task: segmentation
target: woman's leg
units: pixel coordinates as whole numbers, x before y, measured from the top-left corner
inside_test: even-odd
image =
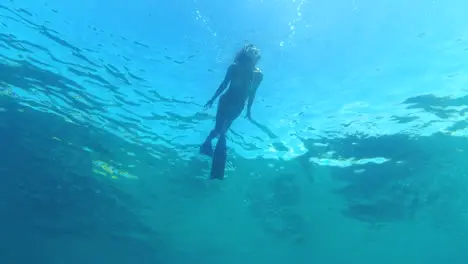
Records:
[[[213,157],[210,178],[213,179],[217,179],[221,180],[224,179],[224,174],[227,156],[226,140],[226,136],[225,133],[221,133],[217,142]]]
[[[220,134],[223,129],[226,125],[228,116],[225,114],[228,112],[226,108],[228,107],[223,99],[225,98],[221,98],[218,104],[218,108],[217,110],[215,127],[210,133],[200,148],[200,153],[212,157],[213,153],[212,140]]]
[[[218,128],[219,136],[215,149],[212,162],[211,174],[210,179],[217,179],[221,180],[225,178],[224,177],[225,168],[227,157],[226,134],[232,123],[239,115],[241,111],[237,110],[239,111],[233,112],[224,121]]]

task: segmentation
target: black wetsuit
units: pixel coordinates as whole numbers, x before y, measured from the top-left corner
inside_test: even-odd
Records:
[[[245,103],[249,95],[253,74],[250,75],[252,76],[244,77],[248,83],[244,84],[238,84],[234,87],[230,86],[227,90],[221,97],[219,100],[217,109],[215,130],[220,134],[226,133],[233,121],[239,117],[245,107]],[[239,73],[240,69],[235,69],[234,76],[239,75],[244,75],[247,73]]]

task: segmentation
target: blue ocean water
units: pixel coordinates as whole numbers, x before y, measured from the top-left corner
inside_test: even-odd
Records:
[[[4,0],[0,5],[0,174],[3,180],[0,184],[0,262],[5,263],[334,263],[465,263],[468,256],[467,168],[466,65],[468,58],[466,2],[417,0],[281,1],[247,0],[236,1],[180,0],[171,3],[145,0],[127,1],[50,1]],[[209,181],[210,160],[198,154],[198,148],[214,125],[215,109],[203,110],[203,106],[216,90],[237,50],[248,42],[261,48],[262,58],[258,65],[265,75],[252,110],[254,122],[239,118],[229,131],[227,177],[224,181]]]

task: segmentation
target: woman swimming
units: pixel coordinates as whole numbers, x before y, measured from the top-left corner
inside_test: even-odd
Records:
[[[230,65],[223,81],[213,96],[204,107],[209,109],[213,104],[217,97],[221,95],[218,104],[215,127],[208,136],[200,148],[200,152],[213,158],[212,162],[211,179],[223,179],[226,160],[226,133],[233,121],[239,117],[243,110],[247,101],[247,109],[246,118],[251,119],[251,108],[258,88],[263,79],[263,74],[256,65],[260,58],[260,50],[254,45],[250,44],[245,46],[236,54],[234,62]],[[212,140],[218,136],[218,141],[213,154]]]

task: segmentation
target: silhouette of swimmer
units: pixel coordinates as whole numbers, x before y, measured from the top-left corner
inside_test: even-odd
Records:
[[[260,59],[260,51],[255,45],[249,44],[243,47],[236,55],[234,61],[229,67],[223,81],[211,99],[206,103],[205,108],[211,108],[217,97],[221,95],[218,104],[215,127],[208,136],[200,148],[200,153],[210,156],[212,158],[211,179],[223,179],[226,161],[227,150],[226,149],[226,133],[233,121],[239,117],[243,110],[247,101],[247,109],[246,118],[251,119],[251,108],[258,88],[263,79],[263,74],[260,69],[255,66]],[[218,141],[213,154],[212,140],[218,136]]]

